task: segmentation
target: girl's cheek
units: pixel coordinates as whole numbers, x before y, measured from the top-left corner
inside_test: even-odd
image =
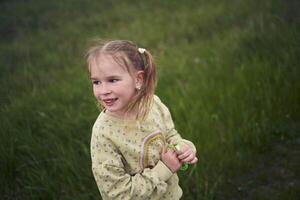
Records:
[[[93,93],[96,99],[98,99],[98,97],[99,95],[97,90],[95,86],[93,84]]]

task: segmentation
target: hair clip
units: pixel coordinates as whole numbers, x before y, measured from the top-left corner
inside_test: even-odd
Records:
[[[143,48],[138,48],[138,50],[140,54],[145,54],[143,53],[147,50]]]

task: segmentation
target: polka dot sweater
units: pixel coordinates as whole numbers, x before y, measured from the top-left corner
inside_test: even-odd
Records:
[[[175,144],[183,143],[188,145],[196,151],[195,146],[189,141],[182,139],[175,129],[169,110],[160,100],[157,96],[154,96],[154,102],[146,119],[140,122],[136,120],[123,120],[108,115],[104,112],[100,113],[93,127],[91,142],[91,148],[92,170],[99,190],[103,199],[155,199],[174,200],[179,199],[182,195],[182,191],[178,183],[178,177],[176,173],[172,173],[169,169],[160,159],[161,152],[163,146],[170,143]]]

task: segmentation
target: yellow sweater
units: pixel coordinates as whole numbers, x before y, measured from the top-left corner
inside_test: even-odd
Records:
[[[154,102],[148,115],[144,121],[140,122],[133,120],[123,120],[108,115],[104,112],[100,113],[93,127],[91,142],[91,147],[92,169],[97,185],[104,200],[109,199],[152,199],[177,200],[182,196],[182,191],[178,183],[178,177],[176,173],[173,174],[165,164],[160,159],[162,146],[171,143],[184,143],[192,147],[196,153],[195,146],[189,141],[182,139],[175,129],[169,110],[160,100],[157,96],[154,96]]]

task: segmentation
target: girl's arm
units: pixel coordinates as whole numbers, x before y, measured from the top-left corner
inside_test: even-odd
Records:
[[[97,183],[99,189],[103,199],[144,199],[147,197],[151,197],[155,196],[160,197],[166,192],[167,186],[166,182],[173,174],[166,165],[159,161],[155,167],[151,169],[147,168],[141,173],[139,173],[132,175],[126,172],[122,157],[110,139],[98,135],[99,131],[94,131],[93,134],[91,144],[92,166],[92,170]]]
[[[155,101],[158,105],[160,111],[165,125],[166,136],[166,140],[168,144],[174,144],[185,145],[189,146],[196,154],[196,149],[194,144],[190,141],[183,139],[182,138],[175,128],[174,123],[172,119],[171,114],[169,110],[161,101],[156,95],[155,97]]]

